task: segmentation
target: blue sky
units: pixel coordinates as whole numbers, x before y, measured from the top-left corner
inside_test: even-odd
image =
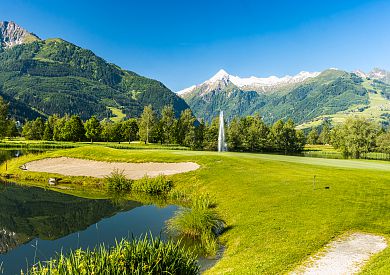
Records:
[[[2,2],[0,9],[0,20],[12,20],[43,38],[60,37],[82,47],[90,49],[103,58],[124,68],[161,81],[174,91],[202,82],[210,77],[222,68],[234,75],[245,76],[261,76],[295,74],[302,70],[317,71],[332,67],[348,70],[361,69],[367,71],[375,67],[390,69],[390,1],[337,0],[319,1],[315,0],[307,1],[250,1],[246,0],[234,1],[208,1],[162,0],[126,1],[108,0],[104,1],[60,0],[55,1],[43,0],[15,0]]]

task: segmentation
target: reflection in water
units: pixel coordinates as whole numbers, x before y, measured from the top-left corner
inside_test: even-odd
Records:
[[[122,201],[116,204],[109,200],[93,200],[80,198],[39,188],[19,186],[14,184],[0,183],[0,264],[2,261],[5,274],[14,274],[19,273],[21,269],[26,269],[26,262],[30,265],[39,260],[46,260],[54,256],[56,252],[67,251],[71,249],[93,247],[102,242],[108,245],[113,245],[116,239],[129,238],[150,232],[154,235],[161,234],[166,220],[170,218],[175,210],[175,206],[160,208],[153,206],[145,206],[135,201]],[[162,238],[166,237],[162,232]]]

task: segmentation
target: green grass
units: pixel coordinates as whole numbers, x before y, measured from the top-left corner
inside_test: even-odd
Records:
[[[302,154],[307,157],[327,158],[340,159],[344,159],[344,157],[341,152],[340,152],[335,149],[330,145],[306,145],[304,150]],[[390,154],[383,153],[379,152],[370,152],[361,156],[362,159],[381,160],[390,160]]]
[[[123,120],[126,116],[126,114],[121,110],[117,108],[113,107],[108,107],[112,112],[114,116],[115,117],[111,117],[110,120],[112,120],[114,122],[119,122]]]
[[[38,179],[48,176],[42,173],[24,172],[18,169],[23,162],[48,156],[65,156],[110,161],[140,162],[157,161],[167,162],[194,161],[201,165],[200,169],[187,173],[171,176],[177,193],[200,194],[209,193],[213,198],[217,206],[215,210],[225,222],[228,229],[220,237],[220,241],[226,248],[222,259],[206,273],[211,274],[227,273],[236,274],[278,274],[293,270],[309,257],[339,235],[347,232],[360,231],[381,234],[390,240],[390,167],[389,162],[361,160],[343,160],[245,153],[226,153],[164,150],[119,150],[97,146],[90,146],[52,152],[43,155],[22,157],[8,163],[9,173],[32,179]],[[390,272],[389,247],[370,262],[365,269],[365,274],[382,274]],[[75,182],[88,182],[88,179],[76,177]],[[314,187],[313,176],[317,176]],[[0,171],[5,172],[3,164]]]

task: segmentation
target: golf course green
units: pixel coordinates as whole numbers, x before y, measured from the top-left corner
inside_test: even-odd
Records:
[[[106,161],[133,162],[195,162],[201,166],[198,170],[170,176],[174,184],[174,190],[189,194],[209,194],[216,202],[216,209],[227,226],[219,241],[225,248],[223,256],[206,274],[277,274],[286,273],[295,269],[310,256],[318,252],[329,242],[341,235],[350,232],[366,232],[381,235],[390,241],[390,163],[382,161],[340,160],[262,154],[161,150],[123,150],[94,146],[85,146],[77,148],[24,156],[10,161],[0,167],[0,173],[4,175],[8,174],[20,180],[42,180],[42,184],[47,184],[47,178],[55,175],[20,170],[20,166],[29,161],[51,157],[61,156]],[[390,269],[390,247],[372,258],[362,271],[365,274],[387,274]],[[91,178],[75,177],[75,182],[84,188],[99,191]],[[73,186],[66,181],[72,177],[63,177],[66,182],[56,187]]]

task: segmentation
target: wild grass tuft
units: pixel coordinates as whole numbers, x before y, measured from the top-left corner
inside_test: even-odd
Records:
[[[224,222],[213,208],[215,205],[211,200],[209,196],[200,196],[193,200],[191,208],[182,208],[175,213],[174,217],[167,222],[168,231],[177,236],[188,240],[198,244],[200,253],[209,256],[215,255],[218,247],[217,241],[217,237],[222,231],[224,227]]]
[[[129,179],[127,179],[125,175],[123,170],[114,170],[110,175],[106,177],[106,182],[108,190],[112,192],[116,192],[129,191],[131,190],[133,181]]]
[[[145,176],[141,179],[133,182],[132,189],[133,191],[138,192],[144,192],[148,194],[155,195],[167,194],[171,189],[172,189],[173,185],[172,181],[168,179],[164,175],[160,175],[152,179],[151,177]]]
[[[108,248],[102,245],[92,250],[83,250],[79,249],[71,252],[68,255],[60,254],[57,257],[46,262],[40,262],[35,265],[29,270],[28,274],[35,275],[57,274],[61,275],[70,274],[198,274],[199,270],[197,263],[196,255],[191,251],[185,248],[179,243],[175,243],[171,241],[164,242],[157,238],[146,237],[131,241],[123,240],[115,245],[114,247]]]

